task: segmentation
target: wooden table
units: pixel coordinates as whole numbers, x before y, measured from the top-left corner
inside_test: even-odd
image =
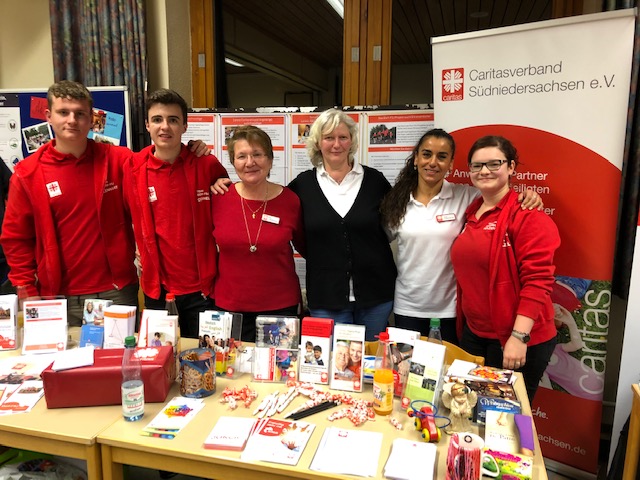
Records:
[[[317,426],[296,467],[264,462],[241,462],[240,453],[204,449],[202,444],[220,416],[229,415],[250,416],[262,397],[275,390],[286,391],[285,384],[262,383],[250,383],[250,375],[246,374],[236,380],[218,379],[216,394],[205,399],[205,408],[172,440],[140,436],[141,429],[163,408],[162,404],[147,405],[143,421],[131,423],[119,420],[99,434],[98,439],[102,449],[103,475],[105,479],[122,480],[122,465],[126,464],[208,478],[273,480],[287,478],[312,479],[357,478],[311,471],[309,467],[325,428],[330,425],[347,428],[358,428],[382,432],[384,436],[379,459],[376,478],[384,479],[383,472],[393,439],[399,436],[412,439],[419,439],[419,433],[413,429],[412,420],[396,411],[394,416],[403,421],[404,429],[398,432],[383,418],[355,427],[346,418],[333,423],[326,421],[326,413],[319,413],[304,420]],[[258,391],[259,396],[250,409],[240,406],[233,412],[219,402],[223,388],[229,385],[242,386],[246,384]],[[444,478],[448,436],[444,435],[438,446],[437,472],[433,478]],[[534,480],[548,479],[536,435],[536,454],[534,460]],[[521,377],[516,384],[516,391],[523,400],[523,413],[531,413]],[[297,398],[285,412],[290,411],[299,403],[304,403],[304,398]],[[178,395],[177,384],[168,396]],[[364,394],[368,399],[371,395],[371,385]],[[415,468],[420,468],[418,459]],[[273,418],[283,418],[280,414]]]
[[[0,416],[0,444],[7,446],[55,455],[81,459],[87,461],[87,471],[89,480],[102,480],[102,470],[100,448],[96,441],[98,434],[104,429],[122,417],[121,406],[91,407],[64,409],[47,409],[44,397],[38,403],[30,413]]]
[[[633,398],[628,435],[623,474],[623,480],[634,480],[636,477],[640,452],[640,385],[632,384]]]
[[[29,413],[0,416],[0,444],[5,446],[85,460],[87,464],[88,479],[95,480],[102,480],[102,467],[100,447],[97,443],[97,436],[104,429],[122,417],[122,406],[113,406],[55,409],[47,409],[45,400],[43,397]],[[19,356],[20,350],[0,352],[0,358]]]

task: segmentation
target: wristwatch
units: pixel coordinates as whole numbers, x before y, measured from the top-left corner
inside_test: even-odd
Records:
[[[511,335],[512,336],[516,338],[522,342],[526,344],[530,341],[530,335],[529,333],[521,332],[516,330],[512,330]]]

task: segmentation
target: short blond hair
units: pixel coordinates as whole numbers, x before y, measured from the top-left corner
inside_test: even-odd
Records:
[[[309,136],[306,142],[306,149],[312,164],[316,167],[322,164],[323,159],[320,147],[323,135],[330,133],[342,123],[346,125],[351,136],[352,143],[348,153],[348,160],[351,165],[354,161],[354,155],[358,148],[358,127],[354,120],[344,112],[337,109],[333,108],[325,111],[317,118],[311,127]]]

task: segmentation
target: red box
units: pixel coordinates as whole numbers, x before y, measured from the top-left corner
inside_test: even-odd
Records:
[[[116,405],[121,404],[121,389],[122,377],[121,368],[124,349],[99,349],[94,351],[94,365],[61,371],[53,371],[50,366],[42,372],[41,376],[43,381],[47,408],[54,408],[109,405]],[[172,346],[162,346],[137,349],[142,365],[142,372],[145,394],[145,403],[164,402],[176,377],[176,370],[173,350]]]

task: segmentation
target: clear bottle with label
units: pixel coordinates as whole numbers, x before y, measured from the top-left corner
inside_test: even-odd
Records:
[[[373,408],[377,415],[387,415],[391,414],[393,409],[394,387],[393,362],[390,345],[389,336],[388,332],[381,332],[378,337],[379,341],[374,367],[373,386],[373,392],[374,396],[373,403]]]
[[[175,298],[175,294],[168,292],[165,297],[166,304],[165,308],[170,316],[179,316],[178,310]],[[179,320],[178,322],[177,329],[178,337],[180,337],[179,332],[180,334]]]
[[[134,336],[129,336],[125,338],[125,347],[122,364],[122,383],[121,388],[123,416],[126,421],[136,421],[141,419],[144,414],[144,389],[141,364],[139,357],[135,353],[136,340]]]
[[[430,329],[428,335],[429,341],[434,343],[443,344],[440,327],[440,318],[432,318],[430,321]]]

